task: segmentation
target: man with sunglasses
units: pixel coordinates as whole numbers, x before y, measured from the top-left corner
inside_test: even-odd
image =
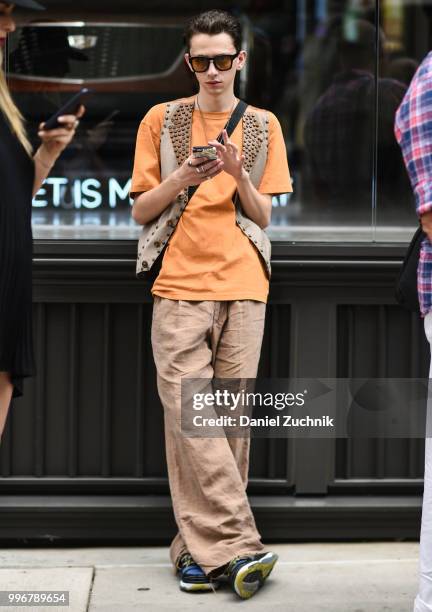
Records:
[[[169,483],[178,532],[171,544],[170,553],[175,572],[180,573],[180,589],[189,592],[215,590],[221,580],[228,580],[237,596],[247,600],[261,587],[277,560],[276,553],[265,551],[246,494],[249,460],[250,437],[184,436],[181,415],[181,378],[239,380],[239,389],[246,379],[256,377],[263,335],[270,274],[270,242],[263,230],[270,222],[272,195],[292,191],[284,140],[279,122],[272,113],[249,106],[244,110],[234,94],[234,77],[245,65],[246,53],[241,47],[241,29],[239,21],[224,11],[211,10],[192,18],[185,31],[185,63],[197,78],[198,94],[194,96],[157,105],[150,109],[139,126],[131,190],[133,219],[143,226],[138,252],[137,273],[144,276],[162,258],[162,266],[152,288],[154,300],[151,340],[157,372],[157,384],[164,411],[165,438]],[[192,156],[192,146],[215,146],[217,159]],[[233,119],[242,107],[244,114],[235,127]]]

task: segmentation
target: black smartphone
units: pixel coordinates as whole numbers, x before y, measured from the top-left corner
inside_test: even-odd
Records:
[[[83,104],[92,93],[93,95],[93,90],[87,88],[83,88],[78,92],[71,98],[53,115],[46,121],[43,130],[51,130],[57,128],[62,127],[62,123],[58,122],[58,117],[68,114],[76,114],[81,104]]]

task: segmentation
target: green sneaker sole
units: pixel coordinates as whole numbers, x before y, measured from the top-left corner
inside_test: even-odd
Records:
[[[251,597],[260,589],[271,572],[278,558],[277,553],[269,552],[260,559],[258,560],[252,560],[239,568],[232,580],[232,585],[237,595],[242,599],[247,599]]]

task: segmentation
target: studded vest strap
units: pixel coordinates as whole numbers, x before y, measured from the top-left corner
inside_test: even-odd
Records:
[[[176,167],[181,166],[190,154],[190,149],[192,126],[192,118],[194,107],[194,103],[186,103],[180,104],[168,103],[166,107],[164,121],[163,129],[161,133],[161,178],[163,179],[174,171]]]

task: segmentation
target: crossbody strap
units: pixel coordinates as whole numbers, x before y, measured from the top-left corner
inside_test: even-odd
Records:
[[[229,137],[231,136],[245,112],[248,104],[240,99],[234,110],[231,116],[224,129],[226,129]],[[222,131],[217,138],[217,141],[221,143],[223,142],[223,136]]]
[[[231,136],[245,112],[248,104],[242,100],[239,100],[224,129],[226,129],[229,138]],[[188,187],[188,201],[189,201],[199,186],[200,185],[194,185]],[[216,140],[221,143],[223,142],[223,133],[221,132]]]

